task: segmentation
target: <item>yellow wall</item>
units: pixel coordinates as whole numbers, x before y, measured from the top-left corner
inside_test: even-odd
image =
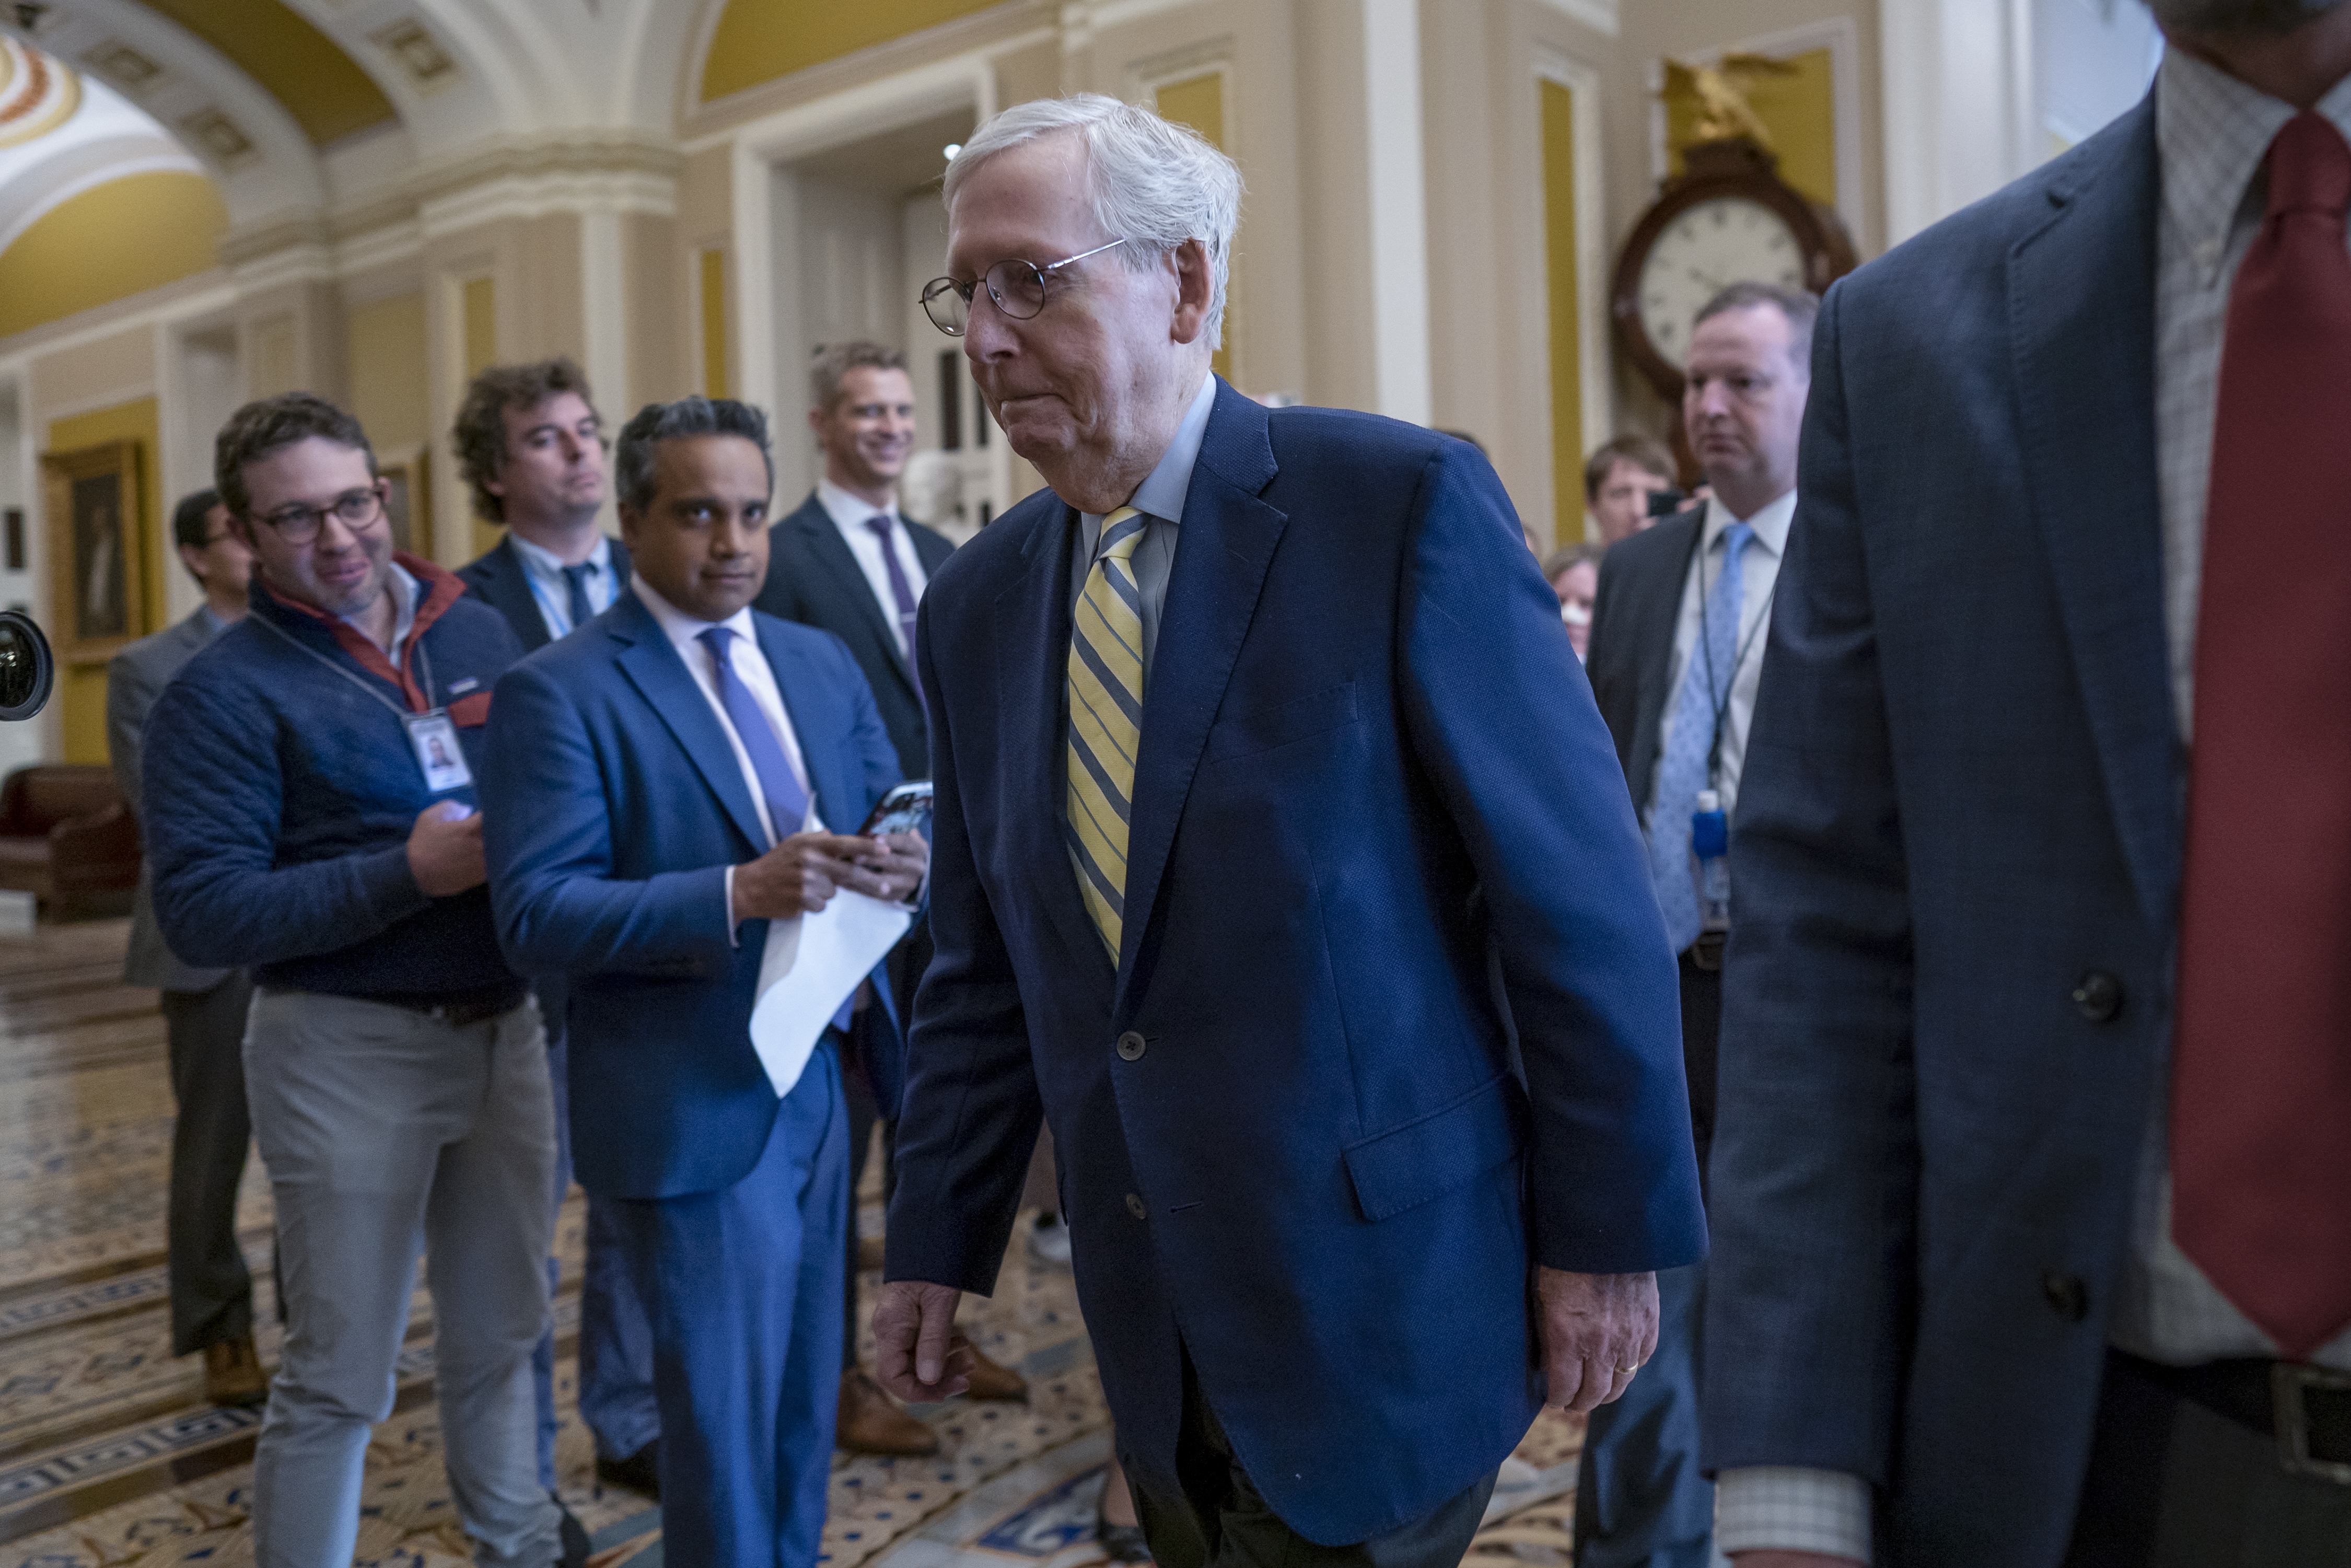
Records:
[[[1155,91],[1155,109],[1166,120],[1188,126],[1221,151],[1229,151],[1226,145],[1223,72],[1214,71],[1161,85]],[[1215,352],[1211,362],[1217,374],[1229,377],[1233,346],[1236,340],[1238,314],[1228,287],[1223,324],[1223,343]]]
[[[432,434],[428,407],[427,326],[423,295],[411,293],[372,301],[354,308],[348,317],[348,353],[350,371],[351,409],[378,449],[395,449],[430,442]]]
[[[727,349],[725,250],[711,247],[699,252],[699,298],[704,367],[703,395],[715,399],[729,396],[729,367]]]
[[[209,181],[198,174],[177,172],[149,172],[110,181],[68,198],[37,220],[0,255],[0,339],[207,270],[216,264],[216,241],[228,224],[227,211]]]
[[[149,397],[49,422],[45,451],[62,454],[108,443],[128,441],[138,445],[138,523],[142,542],[138,635],[159,630],[166,619],[164,526],[156,474],[160,443],[158,404]],[[59,673],[58,697],[66,762],[105,763],[109,756],[105,729],[105,663],[64,664]],[[59,529],[56,520],[44,518],[45,537],[54,542]]]
[[[148,9],[163,14],[226,56],[282,103],[315,145],[322,145],[357,131],[395,120],[395,110],[373,80],[325,35],[281,0],[141,0]]]
[[[1782,63],[1793,68],[1793,75],[1741,78],[1749,104],[1770,133],[1780,158],[1779,177],[1812,201],[1833,206],[1837,199],[1834,112],[1831,50],[1823,47],[1786,57]],[[1698,112],[1694,93],[1668,91],[1665,96],[1671,173],[1677,178],[1683,171],[1681,150],[1688,142]]]
[[[1544,78],[1540,84],[1544,233],[1553,507],[1552,542],[1556,547],[1583,538],[1585,531],[1582,481],[1583,431],[1580,294],[1576,232],[1575,148],[1573,90],[1559,82]]]
[[[852,5],[834,0],[728,0],[705,56],[699,98],[705,103],[818,64],[992,7],[1001,0],[859,0]]]

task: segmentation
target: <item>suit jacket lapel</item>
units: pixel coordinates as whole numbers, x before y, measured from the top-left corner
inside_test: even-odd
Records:
[[[1181,812],[1210,727],[1254,615],[1268,569],[1287,524],[1287,515],[1258,498],[1276,473],[1264,408],[1220,385],[1191,480],[1146,690],[1130,831],[1118,1014],[1135,993],[1136,963]]]
[[[854,604],[905,684],[909,695],[914,692],[913,677],[900,647],[893,618],[883,610],[862,569],[831,517],[813,497],[799,512],[801,530],[811,558],[836,579],[836,591],[845,594],[847,602]]]
[[[1066,506],[1049,500],[1029,535],[1024,573],[993,601],[1002,765],[1022,769],[1003,805],[999,829],[1008,841],[1008,863],[1031,869],[1036,882],[1031,894],[1071,956],[1064,972],[1099,987],[1102,1009],[1109,1010],[1113,977],[1101,936],[1082,904],[1068,845],[1065,711],[1066,659],[1071,634],[1071,561],[1078,517]],[[985,771],[992,761],[980,758],[975,767]]]
[[[2085,160],[2070,185],[2051,191],[2058,209],[2045,227],[2017,244],[2009,259],[2009,296],[2024,467],[2115,819],[2142,909],[2154,931],[2172,928],[2182,860],[2181,753],[2169,690],[2155,433],[2155,281],[2158,189],[2153,98],[2149,98],[2096,161]]]
[[[549,642],[544,617],[529,582],[528,570],[509,537],[503,538],[486,561],[484,598],[507,619],[517,632],[527,652],[536,651]]]
[[[615,662],[665,725],[716,796],[752,854],[762,852],[768,845],[734,749],[697,684],[650,612],[632,594],[615,602],[606,631],[622,645]]]
[[[1646,813],[1653,789],[1666,710],[1669,703],[1673,650],[1690,562],[1702,538],[1705,512],[1702,506],[1656,524],[1658,531],[1678,530],[1687,536],[1678,547],[1661,552],[1660,562],[1671,561],[1671,582],[1658,584],[1640,596],[1643,616],[1637,639],[1638,703],[1628,778],[1636,814]]]

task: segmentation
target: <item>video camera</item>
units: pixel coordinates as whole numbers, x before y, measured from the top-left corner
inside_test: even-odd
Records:
[[[53,656],[47,638],[31,617],[19,610],[0,611],[0,723],[29,720],[41,711],[52,693],[55,675]]]

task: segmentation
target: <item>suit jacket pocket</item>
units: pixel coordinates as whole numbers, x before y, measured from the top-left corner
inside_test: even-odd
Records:
[[[1514,1078],[1504,1072],[1437,1111],[1346,1146],[1342,1152],[1364,1219],[1380,1221],[1435,1199],[1516,1156],[1522,1148],[1524,1116]]]
[[[1207,737],[1207,759],[1212,762],[1255,754],[1353,724],[1357,718],[1353,683],[1350,682],[1270,706],[1256,708],[1219,718]]]

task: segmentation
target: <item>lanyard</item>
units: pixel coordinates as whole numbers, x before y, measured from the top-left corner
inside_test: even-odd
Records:
[[[1777,586],[1776,576],[1756,617],[1735,650],[1729,678],[1718,689],[1706,615],[1710,591],[1706,580],[1706,550],[1702,549],[1699,559],[1700,622],[1698,640],[1706,665],[1708,699],[1712,705],[1712,721],[1708,762],[1708,789],[1719,789],[1721,751],[1727,715],[1737,679],[1760,634],[1768,624]]]
[[[371,698],[389,709],[406,725],[413,715],[359,674],[339,664],[301,642],[266,615],[256,614],[253,619],[297,649],[358,687]],[[428,655],[420,632],[412,631],[411,636],[427,702],[431,701],[434,685]]]

